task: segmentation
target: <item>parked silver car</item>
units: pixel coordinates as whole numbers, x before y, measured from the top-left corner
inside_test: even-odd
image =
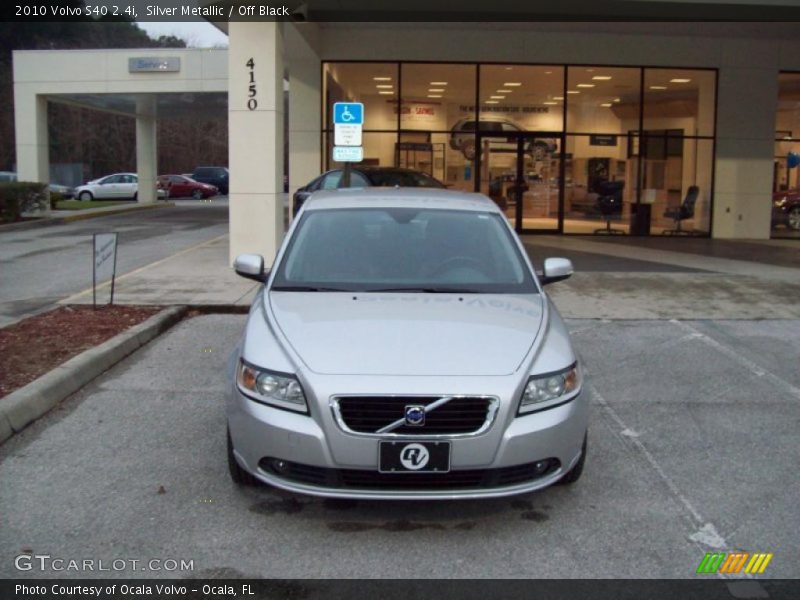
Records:
[[[537,277],[520,242],[497,206],[486,196],[441,190],[362,188],[320,192],[308,199],[287,235],[270,273],[259,255],[241,255],[234,262],[238,274],[265,283],[252,306],[243,337],[230,362],[231,387],[227,403],[229,468],[234,481],[245,484],[261,481],[291,491],[327,497],[391,499],[445,499],[499,497],[536,490],[560,481],[571,483],[580,477],[585,462],[588,407],[582,392],[582,371],[564,323],[541,286],[570,277],[573,267],[567,259],[546,259],[543,274]]]

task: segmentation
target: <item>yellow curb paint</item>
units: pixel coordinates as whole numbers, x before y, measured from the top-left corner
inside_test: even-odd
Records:
[[[116,277],[115,281],[118,282],[129,277],[166,262],[182,255],[197,249],[217,242],[224,238],[229,237],[227,233],[197,244],[172,255],[136,269],[123,275]],[[59,304],[68,304],[72,301],[91,293],[93,288],[90,287],[67,298],[59,301]],[[97,289],[101,289],[110,286],[110,281],[97,285]]]

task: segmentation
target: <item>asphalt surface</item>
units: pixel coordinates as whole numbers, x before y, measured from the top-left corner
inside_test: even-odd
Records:
[[[227,199],[217,198],[210,203],[185,200],[176,201],[177,206],[115,215],[48,227],[0,233],[0,328],[27,316],[50,308],[62,298],[92,287],[92,237],[93,233],[119,231],[117,272],[119,276],[225,233],[228,227]]]
[[[206,315],[187,320],[119,364],[0,448],[0,577],[79,576],[93,573],[16,571],[12,559],[22,551],[70,559],[193,559],[192,572],[109,572],[102,576],[241,576],[332,578],[567,577],[692,578],[705,552],[738,550],[775,553],[764,577],[799,577],[797,554],[800,531],[797,430],[800,423],[800,321],[632,321],[568,320],[574,342],[589,372],[591,418],[588,461],[580,482],[506,500],[416,503],[327,501],[288,494],[269,488],[239,489],[229,480],[225,457],[224,368],[245,322],[242,315]]]

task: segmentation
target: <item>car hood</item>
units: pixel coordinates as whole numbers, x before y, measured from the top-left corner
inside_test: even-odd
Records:
[[[495,376],[508,375],[516,371],[533,344],[542,324],[542,297],[538,295],[475,295],[396,293],[392,294],[317,292],[270,292],[265,298],[280,330],[286,337],[289,344],[311,371],[321,374],[452,376]]]

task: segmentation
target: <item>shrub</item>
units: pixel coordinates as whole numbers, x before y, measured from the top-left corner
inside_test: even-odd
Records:
[[[12,222],[20,219],[21,213],[37,209],[44,210],[47,206],[47,194],[48,188],[46,184],[30,182],[7,182],[0,184],[0,219],[6,222]]]
[[[57,210],[57,204],[65,200],[63,194],[56,192],[50,192],[50,206],[51,210]]]

